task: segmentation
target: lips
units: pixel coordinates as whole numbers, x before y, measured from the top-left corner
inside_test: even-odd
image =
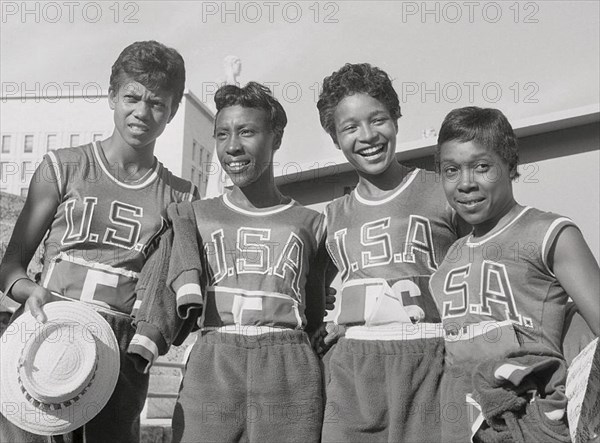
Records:
[[[463,198],[455,200],[460,207],[464,208],[467,210],[475,210],[479,208],[481,204],[485,201],[485,198]]]
[[[145,125],[141,124],[131,123],[127,125],[130,130],[133,134],[143,134],[149,131],[149,127]]]
[[[366,158],[367,159],[371,159],[375,158],[381,154],[385,151],[385,144],[380,144],[360,149],[357,152],[357,154],[362,156]]]
[[[226,165],[227,171],[233,173],[240,173],[244,171],[249,165],[251,161],[234,161],[226,163]]]

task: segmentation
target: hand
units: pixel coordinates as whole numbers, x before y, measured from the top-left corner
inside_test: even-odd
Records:
[[[333,323],[323,323],[315,333],[311,336],[311,343],[315,351],[320,358],[337,342],[337,340],[345,334],[345,327],[337,325]]]
[[[328,349],[336,343],[339,339],[345,335],[346,330],[345,326],[341,325],[337,325],[332,322],[330,322],[325,325],[325,329],[327,333],[324,339],[324,344]]]
[[[336,299],[335,294],[336,296],[337,290],[332,287],[328,287],[326,290],[325,302],[326,310],[330,311],[334,310]],[[327,315],[327,311],[325,314]]]
[[[23,285],[25,284],[30,285],[25,290],[29,291],[29,295],[25,304],[25,311],[30,311],[32,316],[42,323],[47,322],[47,317],[43,311],[42,306],[49,302],[59,300],[59,299],[48,290],[30,280],[24,280],[17,282]]]

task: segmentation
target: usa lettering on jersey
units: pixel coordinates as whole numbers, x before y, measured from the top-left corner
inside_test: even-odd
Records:
[[[463,317],[469,314],[485,316],[500,320],[499,313],[503,316],[502,320],[508,320],[526,327],[533,328],[533,323],[531,319],[520,314],[517,305],[505,264],[484,260],[481,265],[480,271],[481,275],[479,279],[469,278],[472,271],[471,264],[452,269],[448,272],[444,281],[443,289],[445,296],[442,306],[442,319]],[[479,287],[473,287],[474,282],[479,280]]]
[[[431,272],[437,270],[437,264],[430,221],[425,217],[410,214],[408,226],[405,237],[401,242],[394,242],[392,238],[391,226],[391,217],[386,217],[362,224],[359,229],[360,245],[361,252],[359,260],[351,261],[348,249],[349,241],[348,228],[343,228],[332,233],[332,239],[327,243],[330,253],[340,273],[343,282],[347,281],[353,272],[370,268],[386,266],[392,263],[416,263],[420,256]],[[392,244],[403,244],[402,250],[394,250]]]

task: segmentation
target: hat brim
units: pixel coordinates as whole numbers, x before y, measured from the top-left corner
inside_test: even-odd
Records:
[[[90,384],[74,403],[56,410],[49,410],[30,400],[20,387],[18,370],[20,357],[26,343],[32,334],[40,334],[41,324],[28,312],[24,313],[8,326],[0,339],[0,411],[5,418],[22,429],[38,435],[55,435],[64,434],[80,427],[89,421],[101,411],[110,399],[117,383],[120,369],[120,356],[117,340],[108,322],[92,309],[80,302],[59,301],[46,304],[43,308],[49,322],[73,324],[79,324],[95,338],[97,353],[97,368]],[[74,336],[75,340],[84,338]]]

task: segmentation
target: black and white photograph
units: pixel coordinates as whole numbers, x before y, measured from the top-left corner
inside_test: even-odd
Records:
[[[556,0],[442,1],[184,1],[1,1],[0,48],[0,443],[179,443],[183,442],[446,443],[600,442],[600,2]]]

